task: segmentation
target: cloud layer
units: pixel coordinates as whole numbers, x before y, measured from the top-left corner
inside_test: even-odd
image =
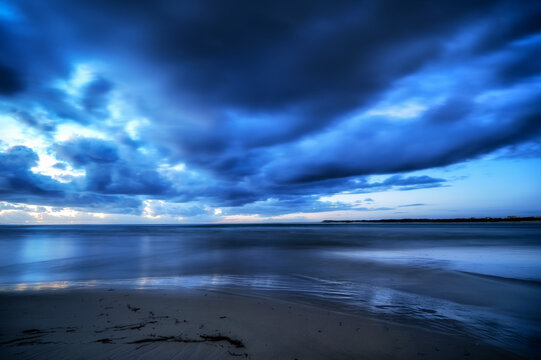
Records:
[[[502,149],[521,148],[520,158],[533,155],[524,144],[536,144],[541,136],[541,66],[536,60],[541,54],[541,5],[535,2],[497,1],[265,1],[261,2],[227,1],[174,2],[162,1],[39,1],[7,2],[0,14],[0,112],[14,124],[4,137],[0,157],[0,200],[43,205],[100,208],[119,213],[144,213],[147,200],[171,202],[170,208],[154,206],[152,214],[201,215],[226,206],[230,213],[284,214],[303,210],[324,211],[338,207],[317,201],[323,195],[391,190],[407,190],[448,185],[445,179],[406,173],[465,161]],[[370,180],[371,175],[388,175],[383,181]],[[358,206],[341,204],[340,210]]]

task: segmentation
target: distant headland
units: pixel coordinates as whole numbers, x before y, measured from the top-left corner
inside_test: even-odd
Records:
[[[322,223],[416,223],[420,222],[427,223],[467,223],[498,222],[541,222],[541,216],[522,217],[512,216],[508,216],[504,218],[492,217],[474,218],[476,217],[464,218],[446,218],[442,219],[420,218],[389,219],[367,220],[323,220]]]

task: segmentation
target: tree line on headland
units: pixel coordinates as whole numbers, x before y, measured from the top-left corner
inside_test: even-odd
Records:
[[[476,217],[464,218],[451,218],[441,219],[419,218],[390,219],[366,220],[323,220],[322,223],[411,223],[415,222],[442,223],[467,223],[490,222],[522,222],[541,221],[541,216],[520,217],[514,216],[508,216],[504,218],[492,217],[474,218]]]

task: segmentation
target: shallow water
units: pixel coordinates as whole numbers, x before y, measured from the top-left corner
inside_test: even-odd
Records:
[[[339,310],[373,314],[379,317],[447,332],[471,335],[515,351],[538,349],[541,333],[541,223],[453,224],[370,224],[170,226],[0,226],[0,289],[6,291],[63,288],[73,286],[117,286],[137,288],[200,288],[250,293],[320,303]]]

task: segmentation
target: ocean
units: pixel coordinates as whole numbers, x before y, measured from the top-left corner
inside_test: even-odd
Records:
[[[55,226],[0,226],[0,291],[48,290],[85,287],[121,287],[141,289],[164,288],[171,290],[194,289],[230,292],[316,304],[336,311],[349,312],[453,334],[470,336],[512,350],[521,351],[541,348],[541,223],[463,223],[441,224],[362,223],[356,224],[163,225],[77,225]]]

